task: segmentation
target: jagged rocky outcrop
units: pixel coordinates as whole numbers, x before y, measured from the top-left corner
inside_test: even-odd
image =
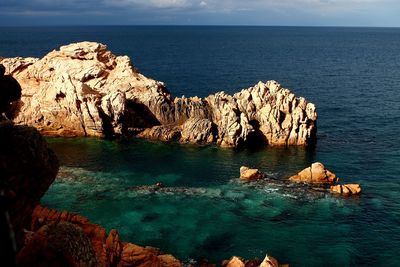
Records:
[[[173,140],[192,143],[216,143],[222,146],[235,147],[255,142],[273,145],[307,145],[315,142],[317,113],[314,104],[308,102],[302,97],[297,97],[290,91],[274,81],[260,82],[254,86],[232,95],[220,91],[205,98],[193,97],[173,98],[162,82],[145,77],[134,68],[128,56],[115,56],[102,44],[91,42],[82,42],[63,46],[41,58],[5,58],[0,61],[6,68],[6,72],[16,78],[23,88],[22,98],[15,123],[32,125],[47,134],[59,135],[106,136],[126,134],[138,134],[142,137],[165,140]]]

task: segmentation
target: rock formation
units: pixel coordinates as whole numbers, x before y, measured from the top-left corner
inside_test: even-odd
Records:
[[[310,184],[330,189],[330,192],[333,193],[340,194],[344,196],[357,195],[361,194],[361,188],[359,184],[343,184],[345,185],[338,184],[339,178],[333,173],[326,169],[324,165],[320,162],[316,162],[309,167],[304,169],[297,174],[290,177],[289,178],[290,181],[300,183]]]
[[[268,255],[266,255],[263,261],[259,260],[260,259],[247,260],[247,261],[242,258],[235,256],[234,256],[229,260],[224,261],[221,265],[223,267],[289,267],[289,265],[287,264],[279,264],[277,260],[274,258]]]
[[[335,174],[326,169],[324,165],[322,163],[316,162],[317,163],[313,163],[310,167],[304,169],[297,174],[293,176],[289,177],[289,180],[294,182],[298,182],[314,184],[332,184],[337,183],[338,179]]]
[[[240,179],[243,180],[247,181],[260,179],[264,178],[265,174],[261,172],[257,169],[251,169],[245,166],[242,166],[240,169]]]
[[[103,136],[139,134],[140,137],[195,143],[216,143],[222,146],[233,147],[258,142],[273,145],[307,145],[315,142],[317,113],[314,104],[308,102],[302,97],[296,97],[290,90],[282,88],[276,81],[260,82],[254,86],[232,95],[220,91],[205,98],[191,97],[173,98],[162,83],[146,77],[139,73],[132,65],[128,56],[115,56],[102,44],[90,42],[82,42],[63,46],[57,51],[52,51],[41,59],[33,58],[7,58],[0,61],[6,68],[6,72],[16,78],[23,88],[20,112],[14,121],[19,124],[26,124],[36,127],[46,134],[59,135]]]
[[[345,196],[356,195],[362,194],[361,193],[361,188],[359,184],[346,184],[342,185],[335,185],[330,187],[330,191],[333,193],[341,194]]]
[[[37,258],[38,256],[47,255],[51,261],[53,255],[62,255],[67,259],[72,259],[74,263],[84,262],[85,264],[79,264],[75,266],[141,266],[178,267],[183,266],[181,262],[171,255],[163,253],[159,249],[151,247],[142,247],[134,244],[121,241],[117,230],[113,229],[108,234],[104,228],[96,224],[90,223],[88,219],[79,215],[65,211],[62,212],[38,206],[33,212],[30,230],[35,232],[19,255],[19,261],[24,263],[24,266],[34,266],[33,264],[43,259]],[[61,241],[66,245],[58,246]],[[82,246],[86,242],[90,242],[86,246]],[[38,253],[41,249],[44,253]]]

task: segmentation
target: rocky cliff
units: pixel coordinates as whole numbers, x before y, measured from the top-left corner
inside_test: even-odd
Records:
[[[216,143],[221,146],[234,147],[251,143],[263,143],[273,145],[308,145],[315,141],[317,115],[315,105],[308,102],[302,97],[296,97],[290,90],[282,88],[276,81],[260,82],[254,86],[232,95],[220,91],[205,98],[192,97],[173,98],[162,82],[145,77],[134,68],[128,56],[115,56],[102,44],[91,42],[82,42],[63,46],[41,58],[0,58],[0,63],[6,67],[6,73],[17,79],[23,89],[18,115],[14,121],[19,124],[26,124],[36,127],[46,134],[58,135],[105,136],[132,134],[147,138],[195,143]]]

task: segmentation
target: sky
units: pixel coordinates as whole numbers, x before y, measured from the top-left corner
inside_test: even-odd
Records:
[[[0,26],[71,25],[268,25],[291,26],[365,26],[388,27],[400,27],[400,0],[98,0],[0,0]]]

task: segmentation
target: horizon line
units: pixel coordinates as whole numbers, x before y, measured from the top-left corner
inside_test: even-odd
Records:
[[[266,25],[244,24],[240,25],[228,24],[192,24],[194,25],[188,24],[114,24],[116,25],[110,24],[91,24],[71,25],[67,24],[59,25],[48,25],[44,24],[42,25],[0,25],[0,28],[4,28],[11,27],[15,28],[22,27],[30,28],[43,27],[288,27],[311,28],[400,28],[400,26],[369,26],[363,25],[365,26],[359,25],[327,25]]]

